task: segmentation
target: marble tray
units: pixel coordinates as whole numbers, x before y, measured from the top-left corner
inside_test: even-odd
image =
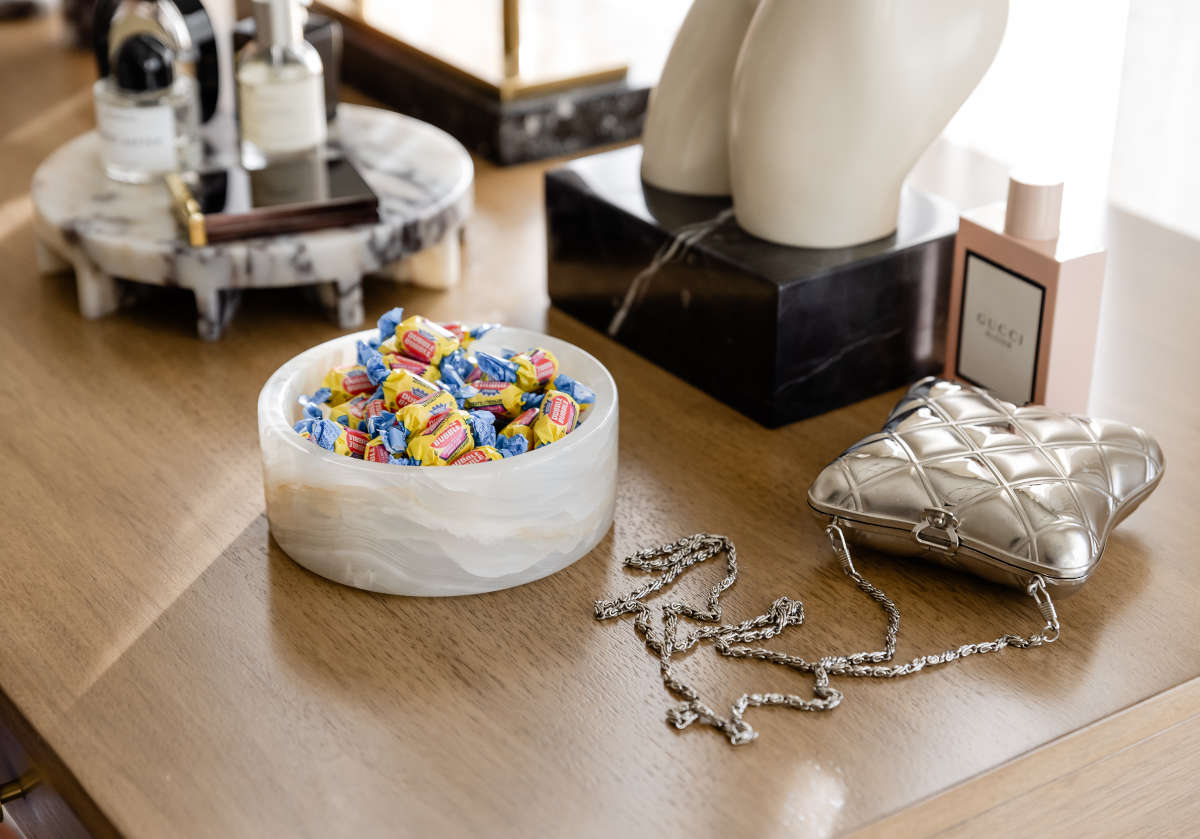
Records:
[[[373,333],[352,334],[321,344],[291,359],[272,375],[259,396],[258,415],[268,520],[273,538],[297,563],[322,576],[358,588],[392,594],[439,596],[486,592],[530,582],[560,570],[590,552],[609,529],[613,518],[618,458],[618,394],[610,373],[593,357],[570,343],[527,330],[501,327],[473,345],[481,350],[543,346],[557,354],[562,371],[589,385],[598,397],[578,430],[551,446],[502,461],[453,467],[401,467],[355,460],[323,450],[296,435],[291,426],[300,416],[297,396],[315,391],[329,367],[354,361],[356,341]]]
[[[473,206],[473,164],[467,151],[448,134],[421,121],[379,109],[342,104],[331,130],[331,144],[354,162],[380,198],[379,224],[250,239],[198,248],[191,248],[175,225],[166,188],[160,184],[130,185],[110,181],[102,171],[95,132],[79,136],[54,152],[35,172],[32,189],[39,268],[47,273],[74,268],[80,311],[87,318],[101,317],[118,309],[124,297],[122,281],[186,287],[195,294],[200,337],[216,340],[235,310],[241,288],[314,285],[322,302],[344,329],[362,325],[362,278],[365,274],[380,273],[426,286],[443,288],[457,283],[460,267],[459,232]]]

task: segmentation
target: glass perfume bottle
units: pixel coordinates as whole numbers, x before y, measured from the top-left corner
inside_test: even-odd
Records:
[[[176,79],[173,52],[149,33],[130,36],[121,46],[115,58],[111,74],[98,80],[93,88],[97,125],[105,173],[114,180],[131,183],[144,183],[170,172],[196,170],[199,166],[202,153],[198,119],[198,93],[194,78],[182,74]]]
[[[1018,405],[1034,403],[1069,412],[1087,412],[1106,258],[1095,231],[1077,225],[1060,232],[1063,184],[1014,175],[1009,182],[1008,201],[963,213],[956,239],[951,287],[945,375],[984,387],[998,397]]]
[[[326,139],[323,66],[317,50],[303,39],[303,11],[295,0],[252,0],[256,37],[238,55],[237,80],[243,163],[247,168],[260,168],[271,163],[312,153],[322,147]]]

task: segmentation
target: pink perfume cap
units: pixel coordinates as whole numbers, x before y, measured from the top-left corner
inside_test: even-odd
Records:
[[[1007,234],[1018,238],[1032,240],[1049,240],[1058,238],[1062,203],[1063,184],[1061,180],[1046,179],[1023,173],[1019,174],[1010,175],[1004,230]]]

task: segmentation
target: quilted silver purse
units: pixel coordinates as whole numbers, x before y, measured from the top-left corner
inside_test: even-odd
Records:
[[[1162,478],[1164,463],[1161,447],[1141,429],[1118,422],[1062,414],[1040,406],[1015,407],[977,388],[929,377],[913,385],[892,412],[882,430],[854,444],[821,472],[808,492],[809,505],[823,518],[839,523],[848,540],[897,554],[922,557],[996,581],[1025,588],[1039,577],[1052,586],[1072,588],[1086,581],[1098,565],[1111,530],[1146,498]]]
[[[969,386],[929,377],[911,386],[880,431],[855,443],[821,472],[809,491],[809,505],[827,522],[826,532],[843,572],[888,616],[881,649],[805,659],[761,644],[804,622],[804,605],[792,597],[779,597],[761,616],[726,624],[719,599],[738,579],[738,552],[730,539],[703,532],[626,557],[625,566],[652,577],[627,595],[594,601],[598,621],[633,615],[635,631],[658,660],[662,685],[680,701],[667,710],[667,722],[681,730],[697,722],[722,732],[735,745],[753,742],[757,734],[744,717],[749,708],[769,706],[828,712],[840,705],[843,694],[830,683],[830,677],[896,678],[1005,648],[1032,649],[1057,641],[1061,626],[1047,587],[1077,588],[1093,573],[1113,528],[1148,496],[1163,476],[1163,452],[1145,432],[1128,425],[1058,413],[1036,405],[1020,409]],[[895,661],[901,613],[890,598],[855,569],[847,539],[902,555],[924,557],[1026,590],[1038,608],[1044,627],[1027,635],[1012,633]],[[812,694],[744,693],[724,715],[704,703],[696,690],[675,676],[673,660],[706,642],[726,657],[755,660],[812,675]],[[707,604],[662,603],[660,626],[655,628],[650,600],[693,568],[724,554],[726,576],[709,591]]]
[[[720,598],[737,580],[739,565],[735,546],[727,537],[702,533],[635,553],[624,561],[628,568],[652,575],[650,580],[624,596],[596,600],[593,610],[598,621],[634,614],[634,630],[660,662],[659,674],[666,689],[680,701],[667,711],[667,722],[681,729],[698,722],[722,732],[735,745],[750,743],[758,736],[743,716],[752,707],[776,706],[805,711],[828,711],[838,706],[844,695],[831,684],[831,676],[892,679],[1005,648],[1033,649],[1057,640],[1061,626],[1047,587],[1077,588],[1095,571],[1111,530],[1155,488],[1163,473],[1163,452],[1144,431],[1121,423],[1060,414],[1039,406],[1015,407],[973,387],[929,377],[913,385],[888,418],[883,430],[854,444],[821,472],[807,494],[810,507],[827,522],[826,532],[844,573],[888,616],[881,649],[806,658],[760,645],[805,621],[804,604],[789,596],[778,597],[762,615],[738,622],[724,622]],[[900,612],[894,602],[856,570],[847,539],[902,555],[919,556],[1024,589],[1033,599],[1045,625],[1029,635],[1007,632],[994,639],[963,644],[896,662]],[[813,675],[812,696],[761,691],[741,695],[725,716],[703,702],[697,691],[674,674],[673,659],[707,642],[722,656],[755,660]],[[672,601],[661,605],[661,627],[655,627],[649,600],[693,568],[722,554],[726,556],[726,576],[712,588],[704,606]]]

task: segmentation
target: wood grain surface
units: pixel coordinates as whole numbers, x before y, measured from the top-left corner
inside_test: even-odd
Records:
[[[61,49],[53,20],[0,25],[0,566],[0,688],[119,832],[132,837],[483,835],[831,835],[923,812],[905,832],[1100,834],[1195,823],[1195,795],[1180,797],[1179,781],[1197,771],[1200,655],[1199,473],[1200,433],[1200,245],[1119,212],[1110,213],[1110,266],[1091,411],[1144,426],[1161,441],[1169,466],[1159,490],[1115,534],[1094,580],[1061,606],[1062,641],[1035,651],[1009,650],[894,682],[839,681],[845,702],[830,714],[751,710],[759,741],[737,749],[706,728],[675,732],[663,720],[671,700],[628,621],[594,622],[591,601],[633,588],[619,560],[636,549],[702,530],[730,535],[740,550],[741,578],[725,598],[727,620],[753,616],[783,593],[804,600],[808,620],[773,646],[808,656],[877,648],[884,626],[878,610],[843,577],[805,503],[807,486],[825,463],[884,419],[898,392],[771,432],[547,306],[540,164],[499,170],[478,162],[477,213],[468,225],[464,283],[448,294],[370,282],[365,297],[370,316],[396,304],[439,319],[494,320],[548,331],[587,349],[611,369],[623,397],[616,525],[594,553],[557,575],[518,589],[461,599],[388,598],[335,585],[298,568],[271,540],[265,518],[254,406],[260,385],[284,360],[338,332],[298,290],[250,294],[221,342],[197,341],[189,297],[165,291],[102,321],[79,318],[71,276],[39,277],[34,267],[28,184],[35,165],[59,144],[92,126],[89,57]],[[863,552],[859,567],[901,605],[901,658],[1041,625],[1025,596],[961,575]],[[678,669],[718,708],[748,690],[811,691],[809,679],[698,649]],[[723,571],[712,562],[674,587],[673,595],[698,600]],[[1026,760],[1041,780],[1032,789],[1019,783]]]

